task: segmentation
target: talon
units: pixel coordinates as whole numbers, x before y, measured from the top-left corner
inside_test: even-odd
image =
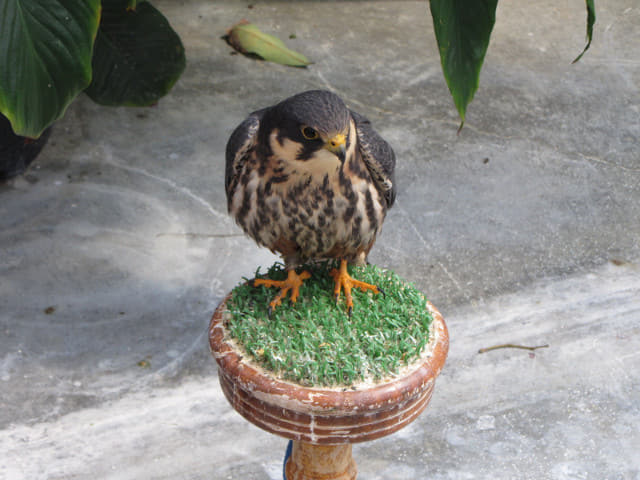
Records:
[[[340,264],[339,270],[334,268],[330,271],[330,275],[334,278],[335,284],[334,291],[334,295],[337,301],[341,291],[344,291],[346,302],[348,315],[350,318],[353,310],[353,301],[351,293],[352,288],[358,288],[364,292],[370,290],[377,294],[381,292],[385,295],[379,287],[355,279],[350,276],[347,270],[347,261],[343,259]]]
[[[281,281],[268,279],[253,279],[253,285],[254,287],[262,285],[268,287],[280,287],[280,291],[269,304],[268,309],[269,319],[277,306],[281,305],[282,300],[290,291],[290,301],[295,304],[299,295],[299,290],[302,285],[304,280],[310,278],[311,274],[305,270],[301,274],[297,274],[293,269],[288,271],[288,275],[287,279]]]
[[[379,293],[381,293],[386,300],[386,294],[382,288],[378,287],[376,287]]]

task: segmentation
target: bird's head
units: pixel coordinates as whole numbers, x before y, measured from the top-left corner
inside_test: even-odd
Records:
[[[330,92],[321,90],[314,90],[301,93],[291,97],[274,106],[266,117],[264,122],[272,151],[285,160],[290,161],[317,163],[335,163],[337,159],[341,163],[345,161],[350,145],[353,141],[350,137],[351,114],[349,110],[338,96]]]

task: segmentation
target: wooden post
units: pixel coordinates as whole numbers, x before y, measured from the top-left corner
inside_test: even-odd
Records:
[[[352,455],[352,444],[330,445],[316,445],[300,441],[293,441],[292,453],[287,462],[285,469],[287,480],[356,480],[357,468]]]

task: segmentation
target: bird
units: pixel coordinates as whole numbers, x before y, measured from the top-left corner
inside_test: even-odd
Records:
[[[291,303],[296,303],[302,283],[311,276],[308,270],[296,271],[307,263],[335,259],[335,267],[329,272],[335,283],[333,293],[336,303],[343,292],[349,317],[353,310],[352,288],[384,294],[380,288],[351,277],[347,268],[349,264],[363,265],[380,231],[388,210],[393,206],[396,197],[395,172],[396,159],[392,147],[375,131],[367,118],[350,109],[338,95],[327,90],[310,90],[291,96],[276,104],[253,112],[232,132],[226,147],[225,184],[228,212],[249,237],[282,257],[287,275],[285,280],[255,279],[253,285],[280,288],[279,292],[268,305],[269,316],[289,293]]]

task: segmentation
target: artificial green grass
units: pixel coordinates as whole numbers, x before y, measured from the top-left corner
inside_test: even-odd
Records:
[[[343,293],[336,304],[333,295],[334,282],[328,271],[337,264],[325,262],[303,267],[312,273],[312,277],[303,283],[297,303],[291,303],[288,296],[268,318],[268,304],[280,290],[276,288],[255,287],[246,281],[234,288],[226,309],[230,312],[226,325],[230,334],[254,361],[280,378],[306,386],[328,387],[351,386],[360,382],[376,382],[392,377],[399,372],[402,366],[410,364],[419,357],[429,340],[429,329],[432,319],[424,297],[416,288],[399,278],[395,273],[370,265],[363,267],[349,267],[350,274],[356,279],[377,285],[386,295],[352,289],[354,308],[351,317],[348,316]],[[255,278],[286,279],[286,272],[282,264],[276,262],[264,276],[257,271]]]

